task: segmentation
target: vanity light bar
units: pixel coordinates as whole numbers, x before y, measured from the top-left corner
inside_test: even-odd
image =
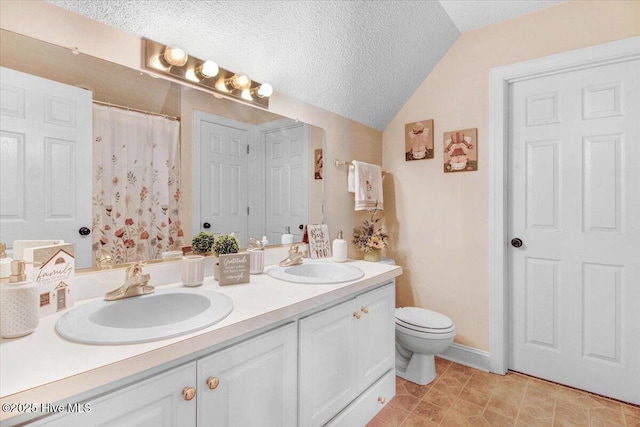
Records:
[[[158,74],[164,74],[196,86],[204,88],[213,93],[240,100],[245,103],[256,105],[261,107],[268,108],[269,98],[273,90],[269,84],[262,84],[251,80],[243,73],[235,73],[222,68],[213,67],[214,63],[196,58],[185,54],[186,60],[175,63],[184,65],[170,65],[166,59],[165,52],[171,48],[163,44],[147,39],[143,39],[143,60],[144,68]],[[213,71],[207,71],[217,68],[217,74],[213,75]]]

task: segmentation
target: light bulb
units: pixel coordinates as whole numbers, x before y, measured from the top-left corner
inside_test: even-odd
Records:
[[[199,71],[203,77],[208,78],[213,77],[217,75],[219,71],[219,68],[217,64],[213,61],[206,61],[199,67]]]
[[[168,71],[168,67],[164,64],[167,62],[162,60],[160,55],[158,54],[152,56],[149,61],[149,65],[153,68],[162,71]]]
[[[264,83],[258,88],[257,93],[256,91],[258,97],[262,98],[266,97],[270,97],[273,93],[273,88],[270,84],[266,83]]]
[[[192,69],[188,69],[185,73],[185,78],[196,83],[200,83],[198,82],[200,81],[196,74],[196,72]]]
[[[173,66],[181,66],[185,65],[188,59],[188,56],[185,51],[179,48],[166,47],[163,56],[167,63]]]
[[[231,83],[234,88],[237,89],[247,89],[251,86],[251,81],[247,74],[243,73],[236,73],[231,79]]]
[[[243,89],[241,93],[241,97],[246,100],[251,101],[253,100],[253,98],[251,94],[251,90],[247,89]]]

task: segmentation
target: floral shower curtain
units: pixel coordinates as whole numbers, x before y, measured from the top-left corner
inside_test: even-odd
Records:
[[[179,178],[180,149],[179,138],[179,122],[167,118],[98,105],[94,105],[93,113],[94,127],[93,235],[94,260],[98,260],[104,252],[108,253],[115,263],[129,262],[160,258],[163,251],[178,250],[182,247],[183,234],[179,217],[178,205],[180,197]]]

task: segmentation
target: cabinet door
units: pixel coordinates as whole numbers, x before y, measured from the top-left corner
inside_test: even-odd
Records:
[[[296,426],[297,414],[297,331],[295,322],[233,346],[198,361],[198,426],[249,427],[277,427]]]
[[[354,299],[303,319],[300,322],[300,426],[313,427],[324,424],[344,408],[357,395],[358,377],[355,349],[357,313]]]
[[[196,426],[196,399],[186,400],[183,392],[186,387],[196,387],[196,363],[193,362],[152,377],[148,379],[90,401],[86,404],[80,403],[77,407],[71,406],[66,407],[68,411],[78,410],[86,412],[76,412],[58,416],[49,417],[33,424],[51,427],[86,426],[153,427],[177,427]]]
[[[362,315],[357,324],[357,355],[359,375],[359,393],[363,391],[377,380],[395,365],[395,290],[392,284],[365,294],[356,298],[356,306]]]

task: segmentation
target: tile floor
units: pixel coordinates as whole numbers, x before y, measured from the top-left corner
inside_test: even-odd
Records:
[[[397,377],[396,382],[396,395],[366,427],[419,427],[442,426],[595,426],[601,427],[627,426],[640,427],[640,407],[624,404],[565,387],[515,373],[509,373],[504,376],[491,374],[437,358],[436,367],[438,375],[435,381],[425,386],[420,386]]]

